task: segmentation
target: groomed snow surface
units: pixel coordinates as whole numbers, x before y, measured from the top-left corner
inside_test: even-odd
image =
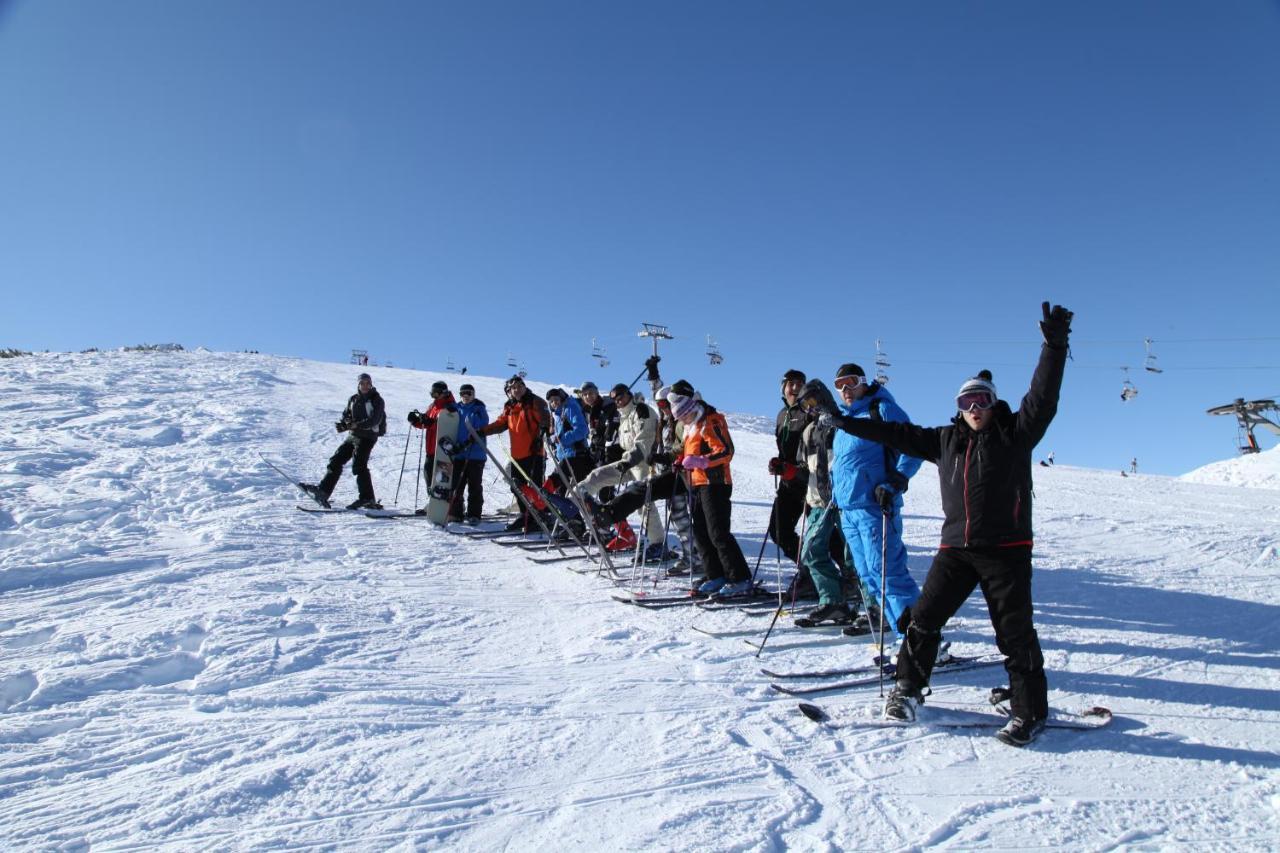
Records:
[[[869,644],[795,629],[784,618],[759,661],[743,640],[761,635],[769,619],[736,611],[644,610],[613,602],[606,579],[530,562],[523,551],[454,536],[423,522],[297,512],[302,495],[259,462],[259,450],[313,481],[340,439],[332,429],[359,368],[256,355],[197,353],[43,354],[0,362],[0,840],[4,849],[235,849],[290,848],[528,850],[1144,849],[1261,850],[1280,847],[1280,492],[1062,467],[1036,469],[1036,602],[1054,706],[1110,706],[1117,720],[1100,732],[1051,731],[1025,751],[1001,745],[985,730],[823,728],[798,714],[795,700],[772,692],[759,668],[806,669],[869,663]],[[769,515],[771,436],[752,418],[736,427],[734,530],[753,562]],[[375,382],[388,402],[391,432],[373,453],[376,491],[390,505],[406,440],[405,412],[424,407],[434,374],[374,367]],[[925,465],[908,494],[905,525],[912,573],[922,581],[937,542],[941,516],[934,467]],[[972,706],[1004,678],[1000,668],[938,676],[931,703]],[[976,594],[945,633],[961,655],[995,651],[985,606]],[[872,713],[874,686],[817,698],[838,718]],[[500,380],[471,378],[494,412],[500,407]],[[490,465],[488,508],[508,503]],[[773,585],[776,560],[768,547],[761,574]],[[348,473],[335,498],[355,497]],[[412,469],[399,502],[413,502]],[[738,633],[713,639],[691,628]],[[490,443],[505,458],[505,437]]]

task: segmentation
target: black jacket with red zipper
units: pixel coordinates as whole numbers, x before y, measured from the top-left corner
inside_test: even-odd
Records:
[[[934,462],[938,467],[944,517],[941,547],[1007,547],[1032,544],[1032,451],[1044,435],[1056,413],[1068,350],[1043,346],[1029,389],[1015,413],[1004,400],[997,401],[991,426],[975,433],[958,413],[949,426],[930,428],[896,422],[838,417],[834,421],[842,429],[860,437],[879,442],[906,454]]]

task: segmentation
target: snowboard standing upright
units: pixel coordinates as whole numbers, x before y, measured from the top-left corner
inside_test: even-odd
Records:
[[[460,421],[458,412],[442,409],[436,417],[436,440],[434,452],[434,464],[428,491],[427,516],[431,522],[443,526],[447,523],[452,495],[453,474],[455,462],[452,455],[457,451],[457,437]]]

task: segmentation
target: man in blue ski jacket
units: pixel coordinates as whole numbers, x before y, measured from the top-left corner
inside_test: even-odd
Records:
[[[579,481],[592,470],[594,463],[588,443],[590,430],[588,421],[579,402],[560,388],[551,388],[545,396],[553,419],[551,434],[556,462],[556,470],[550,479],[554,480],[557,492],[562,494],[570,487],[566,477],[571,474],[574,481]]]
[[[474,387],[470,384],[462,384],[459,389],[460,400],[457,405],[460,422],[457,439],[459,451],[455,458],[450,515],[462,518],[466,524],[475,524],[479,522],[483,508],[483,472],[487,457],[483,435],[478,442],[472,440],[468,425],[478,433],[490,422],[485,403],[476,398]],[[463,488],[467,493],[466,510],[463,514]]]
[[[839,430],[834,435],[830,465],[833,499],[840,512],[842,530],[857,568],[873,628],[879,632],[882,566],[882,553],[885,603],[884,624],[889,629],[905,630],[904,615],[919,596],[920,589],[907,571],[907,552],[902,541],[902,496],[923,460],[896,452],[885,445]],[[910,420],[885,387],[867,379],[863,369],[853,362],[839,367],[834,383],[839,397],[835,404],[846,418],[899,422]]]

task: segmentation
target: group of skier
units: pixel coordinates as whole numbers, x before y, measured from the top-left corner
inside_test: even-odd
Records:
[[[998,396],[992,375],[985,370],[961,383],[952,422],[932,429],[914,425],[887,389],[852,361],[838,366],[832,380],[835,390],[795,369],[784,372],[775,435],[778,453],[767,465],[777,485],[767,534],[798,568],[793,595],[817,597],[817,605],[797,625],[843,624],[847,634],[891,633],[902,638],[884,716],[909,722],[925,698],[945,625],[978,585],[983,592],[1010,681],[1011,720],[996,736],[1016,746],[1030,742],[1042,730],[1049,711],[1043,658],[1032,620],[1031,454],[1055,416],[1067,353],[1072,312],[1044,302],[1040,325],[1044,341],[1030,387],[1016,412]],[[505,383],[506,401],[492,423],[470,384],[461,386],[456,402],[444,381],[433,384],[428,411],[409,413],[409,424],[426,432],[426,476],[431,479],[439,411],[458,411],[461,423],[453,448],[452,517],[473,523],[481,516],[485,436],[509,432],[511,461],[506,476],[522,510],[507,529],[527,532],[569,515],[579,526],[565,534],[595,536],[610,551],[644,548],[647,561],[673,557],[656,503],[664,501],[684,554],[672,571],[704,574],[695,594],[731,598],[753,591],[751,572],[731,528],[733,443],[726,419],[685,380],[661,387],[656,355],[645,364],[656,393],[652,408],[620,382],[604,398],[590,381],[572,393],[553,387],[543,400],[516,375]],[[366,463],[373,445],[385,431],[385,405],[365,373],[337,428],[349,434],[319,485],[303,487],[326,502],[346,462],[352,458],[360,495],[352,508],[376,505]],[[909,573],[902,535],[903,494],[924,460],[937,464],[944,516],[940,544],[921,590]],[[643,543],[626,520],[642,511]],[[464,514],[460,501],[465,486],[469,500]]]

